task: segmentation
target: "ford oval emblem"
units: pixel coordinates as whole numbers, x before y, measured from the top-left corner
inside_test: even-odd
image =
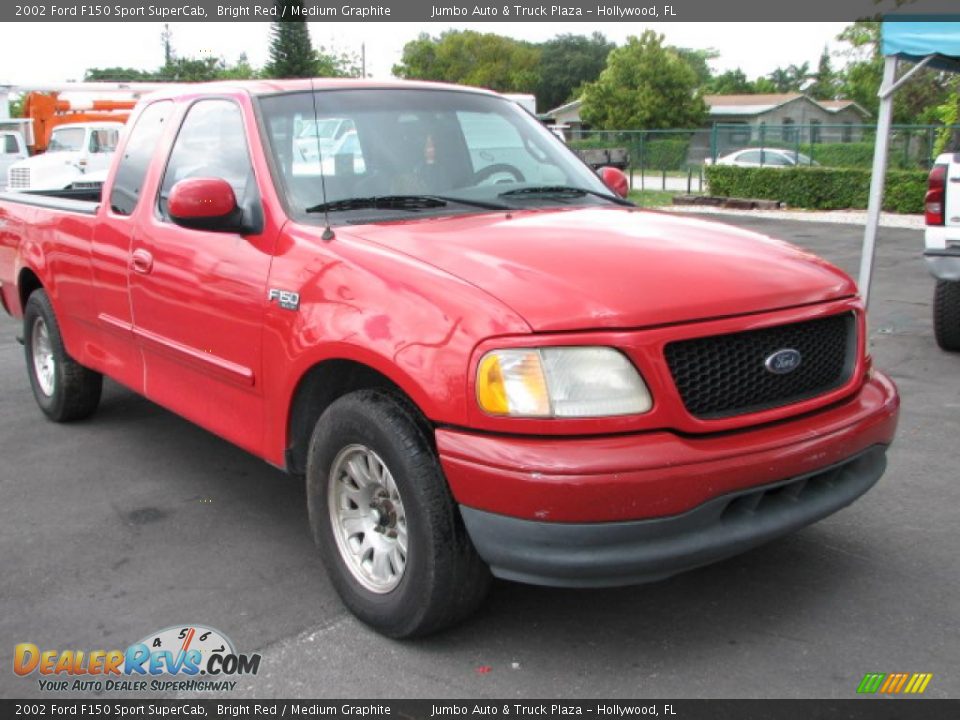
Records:
[[[764,362],[765,369],[774,374],[781,375],[795,371],[801,365],[802,359],[801,353],[795,349],[786,348],[778,350],[767,357]]]

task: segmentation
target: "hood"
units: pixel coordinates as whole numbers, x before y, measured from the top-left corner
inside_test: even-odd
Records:
[[[30,190],[56,190],[66,188],[75,180],[83,175],[76,163],[83,157],[83,153],[75,151],[61,151],[34,156],[18,162],[11,166],[8,173],[14,169],[29,168],[30,172]]]
[[[60,167],[73,166],[83,157],[83,153],[79,151],[59,151],[55,152],[49,152],[38,155],[19,161],[14,167],[28,167],[33,170],[42,169],[46,170],[53,168],[59,169]]]
[[[629,208],[604,207],[518,211],[509,217],[504,213],[440,218],[353,227],[348,233],[417,258],[483,289],[522,316],[537,332],[596,329],[633,328],[773,310],[851,296],[857,291],[852,280],[834,266],[788,243],[725,225]]]

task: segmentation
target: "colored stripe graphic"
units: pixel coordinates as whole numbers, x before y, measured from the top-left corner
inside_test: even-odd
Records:
[[[877,692],[886,676],[884,673],[867,673],[864,677],[857,689],[857,693],[862,693],[871,694]]]
[[[866,673],[857,688],[857,693],[864,694],[878,693],[883,694],[923,694],[933,677],[933,673]]]

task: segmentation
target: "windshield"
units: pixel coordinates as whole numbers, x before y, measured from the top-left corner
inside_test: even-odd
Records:
[[[314,99],[308,91],[260,98],[268,145],[278,171],[276,180],[290,210],[303,219],[318,209],[337,214],[330,222],[357,222],[397,216],[398,211],[437,214],[474,211],[478,208],[524,208],[548,205],[601,204],[618,201],[600,179],[542,125],[515,104],[501,97],[477,93],[441,90],[356,89],[315,92],[317,119],[314,123]],[[350,129],[340,142],[320,149],[320,157],[313,156],[293,141],[305,125],[312,130],[329,122],[345,122]],[[413,196],[432,200],[418,203],[409,201]],[[406,199],[395,202],[380,202],[398,196]]]
[[[52,135],[47,150],[48,153],[61,151],[80,151],[83,147],[85,132],[85,128],[56,129]]]

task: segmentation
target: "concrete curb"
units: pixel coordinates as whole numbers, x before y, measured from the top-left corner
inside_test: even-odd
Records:
[[[704,205],[663,206],[658,209],[668,212],[684,214],[712,214],[788,220],[819,223],[832,223],[865,226],[867,211],[851,210],[828,211],[778,210],[748,210],[725,208]],[[885,227],[923,230],[925,226],[923,215],[902,215],[890,213],[882,213],[880,227]]]

